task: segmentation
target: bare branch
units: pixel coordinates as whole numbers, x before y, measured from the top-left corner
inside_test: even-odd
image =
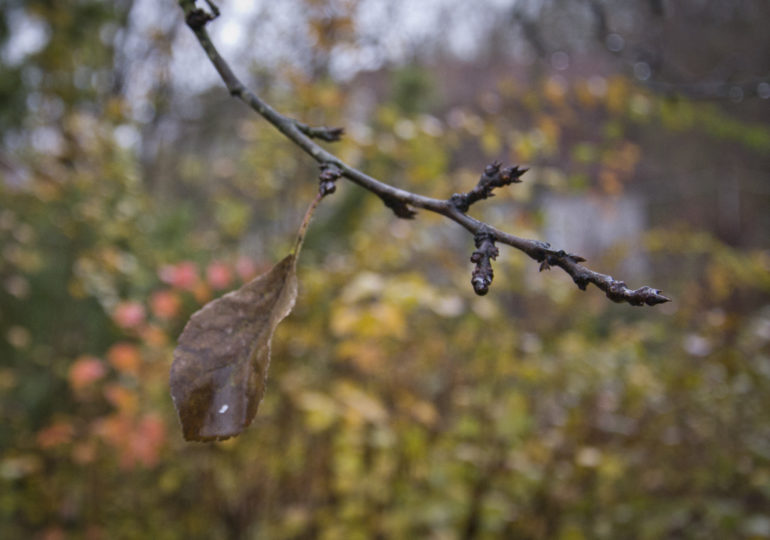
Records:
[[[480,200],[495,196],[492,192],[494,188],[507,186],[513,183],[521,183],[520,177],[529,169],[516,166],[506,168],[501,170],[502,163],[496,161],[486,167],[475,188],[467,193],[453,195],[450,200],[454,206],[462,212],[466,212],[472,204]]]
[[[320,139],[329,142],[334,142],[339,141],[344,133],[344,128],[341,127],[331,128],[325,126],[313,127],[295,120],[297,127],[306,135],[312,138]]]
[[[324,184],[324,174],[340,175],[379,196],[398,217],[409,219],[414,217],[418,208],[438,213],[459,224],[475,236],[478,248],[484,253],[478,260],[484,259],[489,268],[480,270],[479,277],[488,278],[487,290],[492,277],[490,259],[497,255],[496,241],[520,250],[542,264],[540,270],[558,266],[568,273],[583,291],[589,282],[602,289],[611,300],[636,305],[653,305],[671,301],[658,290],[646,286],[635,290],[629,289],[623,282],[580,265],[581,257],[552,249],[548,243],[522,238],[499,230],[466,214],[469,206],[477,201],[492,196],[492,189],[517,182],[526,169],[512,167],[501,170],[501,164],[496,162],[487,167],[477,186],[469,193],[455,195],[448,200],[430,198],[386,184],[349,165],[313,141],[314,137],[329,141],[329,134],[337,129],[312,128],[278,112],[245,86],[236,76],[214,46],[204,27],[219,14],[212,7],[212,15],[196,7],[195,0],[179,0],[185,19],[231,94],[244,102],[264,118],[296,145],[325,167],[320,175]]]

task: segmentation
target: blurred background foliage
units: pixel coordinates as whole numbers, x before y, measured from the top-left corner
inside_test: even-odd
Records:
[[[236,440],[206,445],[184,443],[167,389],[171,352],[185,321],[200,305],[258,274],[288,252],[303,209],[316,190],[316,165],[224,92],[171,2],[4,0],[0,22],[0,538],[563,538],[770,538],[770,210],[769,5],[761,0],[469,2],[349,1],[222,2],[223,17],[210,28],[236,67],[274,106],[310,123],[346,126],[347,137],[333,147],[345,160],[392,184],[440,198],[473,186],[484,165],[495,159],[532,167],[524,182],[473,208],[473,214],[516,234],[557,242],[590,258],[592,268],[663,288],[675,301],[652,310],[612,304],[594,288],[582,293],[559,271],[537,273],[537,264],[503,247],[490,295],[479,299],[470,288],[472,239],[455,225],[422,212],[416,221],[397,220],[376,198],[345,182],[318,210],[300,264],[300,295],[293,315],[277,329],[267,394],[253,427]]]

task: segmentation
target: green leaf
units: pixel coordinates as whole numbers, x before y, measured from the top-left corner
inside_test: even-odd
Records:
[[[185,439],[193,441],[223,440],[239,434],[252,422],[264,393],[270,359],[270,346],[273,333],[278,324],[289,314],[294,305],[297,293],[296,266],[296,252],[286,257],[269,271],[238,289],[210,302],[192,316],[181,334],[174,356],[170,377],[171,392],[183,429]]]

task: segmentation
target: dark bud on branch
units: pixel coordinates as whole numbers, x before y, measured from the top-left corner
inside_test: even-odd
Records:
[[[218,7],[210,0],[205,0],[210,10],[210,13],[202,9],[198,8],[191,10],[186,17],[186,22],[189,27],[194,30],[197,30],[203,27],[209,22],[217,18],[220,14]]]
[[[587,260],[581,256],[575,254],[567,253],[563,250],[560,250],[556,252],[548,253],[541,261],[539,271],[549,270],[553,266],[558,265],[558,261],[561,259],[566,259],[575,263],[585,262]],[[585,291],[585,285],[581,286],[579,282],[578,287]]]
[[[336,180],[339,179],[342,173],[338,167],[331,163],[324,163],[320,165],[321,172],[319,174],[319,193],[323,197],[336,191]]]
[[[596,273],[578,264],[585,261],[583,257],[563,251],[545,250],[538,259],[540,263],[540,271],[547,270],[554,266],[558,266],[565,270],[572,278],[576,285],[582,290],[586,290],[588,284],[592,283],[604,292],[608,298],[615,302],[625,302],[634,306],[648,305],[652,306],[671,301],[658,290],[647,286],[634,290],[629,288],[625,282],[614,279],[610,276]]]
[[[304,123],[297,122],[297,126],[300,131],[309,137],[322,140],[329,142],[335,142],[340,141],[344,133],[344,128],[340,127],[331,128],[326,126],[312,127]]]
[[[516,166],[504,168],[502,168],[502,162],[496,161],[486,167],[475,188],[469,192],[465,193],[452,195],[450,201],[456,208],[462,212],[466,212],[472,204],[479,200],[488,198],[494,196],[492,192],[495,188],[502,187],[515,183],[519,183],[523,180],[519,178],[529,169]]]
[[[661,294],[661,291],[647,286],[634,290],[629,289],[623,281],[614,281],[608,288],[606,292],[606,296],[613,301],[619,303],[626,302],[634,306],[638,306],[647,305],[652,306],[670,301],[669,298]]]
[[[474,236],[476,249],[473,253],[470,260],[476,264],[472,274],[471,283],[476,294],[481,296],[486,295],[493,280],[493,270],[490,262],[496,258],[500,252],[494,243],[494,237],[487,231],[483,229]]]
[[[384,194],[378,194],[385,205],[392,210],[397,217],[404,219],[414,219],[416,212],[412,209],[403,201],[395,197],[391,197]]]

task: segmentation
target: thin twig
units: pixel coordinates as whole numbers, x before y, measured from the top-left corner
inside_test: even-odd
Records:
[[[466,214],[468,204],[459,204],[456,197],[444,200],[427,197],[386,184],[345,163],[339,158],[316,143],[313,137],[334,141],[342,134],[335,129],[325,128],[313,128],[284,115],[274,109],[241,82],[213,44],[205,28],[206,24],[217,16],[219,12],[209,13],[196,7],[195,0],[179,0],[185,19],[231,94],[244,102],[264,118],[296,145],[321,164],[336,167],[340,175],[379,196],[400,218],[412,218],[415,214],[414,208],[425,209],[442,215],[458,223],[475,236],[482,233],[492,242],[502,243],[520,250],[541,263],[541,270],[557,265],[571,276],[580,289],[585,290],[588,283],[592,283],[604,292],[613,301],[626,302],[632,305],[654,305],[670,301],[661,291],[646,286],[635,290],[628,288],[625,283],[589,269],[579,264],[585,259],[561,250],[553,250],[548,243],[519,237],[499,230]],[[518,178],[519,169],[513,168],[518,175],[513,175],[514,180],[493,184],[485,192],[488,197],[492,188],[515,182]],[[474,196],[464,202],[471,203],[480,198],[474,191]]]

